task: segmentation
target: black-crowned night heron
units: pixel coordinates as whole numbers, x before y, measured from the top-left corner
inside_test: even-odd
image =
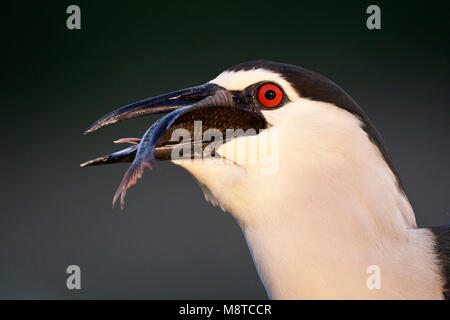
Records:
[[[122,207],[126,190],[141,176],[145,167],[153,167],[156,160],[170,160],[191,172],[201,186],[207,199],[232,214],[242,228],[258,271],[270,297],[282,299],[300,298],[337,299],[442,299],[449,289],[450,241],[449,228],[417,228],[413,210],[402,188],[400,180],[380,135],[361,108],[345,91],[325,77],[297,66],[265,61],[255,61],[240,64],[225,71],[206,84],[149,99],[129,105],[112,112],[98,120],[84,132],[90,132],[110,123],[149,114],[170,112],[151,126],[141,139],[131,138],[116,141],[133,143],[129,148],[85,163],[81,166],[121,162],[132,162],[113,200],[121,196]],[[367,269],[374,265],[380,272],[379,287],[369,289]]]

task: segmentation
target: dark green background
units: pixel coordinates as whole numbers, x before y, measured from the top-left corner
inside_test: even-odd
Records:
[[[261,58],[299,65],[326,75],[347,90],[368,113],[386,140],[415,210],[420,227],[450,223],[449,192],[450,188],[449,153],[450,50],[448,13],[440,2],[375,2],[382,10],[382,30],[370,31],[365,27],[367,1],[343,2],[332,1],[254,2],[171,2],[167,4],[148,1],[101,2],[97,1],[36,1],[30,4],[2,5],[2,127],[3,146],[1,159],[2,177],[0,227],[0,298],[266,298],[241,232],[231,217],[205,202],[201,191],[187,172],[163,162],[128,192],[125,210],[111,209],[112,196],[126,168],[122,165],[80,169],[78,165],[85,160],[118,149],[110,142],[119,137],[140,136],[156,118],[150,117],[129,121],[105,128],[88,136],[81,136],[81,131],[100,116],[122,105],[148,97],[206,82],[228,67],[244,61]],[[82,291],[66,290],[66,266],[78,264],[82,271]],[[71,31],[66,28],[66,7],[71,4],[80,5],[82,13],[82,30]]]

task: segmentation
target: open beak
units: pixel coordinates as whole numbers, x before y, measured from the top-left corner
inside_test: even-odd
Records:
[[[126,138],[115,141],[117,143],[131,143],[131,147],[82,163],[81,167],[95,165],[124,162],[133,162],[127,171],[114,197],[113,205],[121,193],[121,206],[123,206],[126,190],[140,178],[145,167],[154,168],[155,160],[171,160],[172,150],[180,141],[172,141],[172,133],[177,129],[183,129],[188,131],[191,137],[203,137],[204,132],[209,129],[218,129],[225,136],[227,129],[241,129],[245,131],[249,129],[260,130],[266,127],[265,119],[260,112],[241,103],[239,98],[234,96],[232,92],[218,85],[211,83],[202,85],[151,98],[117,109],[102,117],[86,129],[83,133],[87,134],[109,124],[123,120],[151,114],[170,112],[152,125],[145,133],[142,138]],[[193,147],[196,143],[204,146],[212,141],[192,140],[188,142]],[[196,132],[195,121],[201,121],[201,132]]]

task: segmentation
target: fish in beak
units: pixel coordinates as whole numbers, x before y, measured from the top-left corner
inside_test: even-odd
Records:
[[[113,111],[96,121],[84,131],[84,135],[109,124],[124,120],[157,113],[169,113],[151,125],[141,138],[124,138],[114,142],[119,143],[131,143],[130,147],[83,163],[80,167],[123,162],[132,162],[124,176],[117,190],[113,200],[113,206],[120,195],[121,208],[123,208],[126,192],[142,175],[146,167],[152,169],[155,165],[155,161],[172,160],[172,152],[180,143],[179,139],[173,142],[172,135],[176,129],[186,129],[190,134],[191,140],[183,143],[188,143],[191,150],[196,150],[195,146],[200,146],[201,150],[212,143],[211,139],[203,141],[204,133],[209,129],[215,129],[221,131],[225,142],[227,129],[242,129],[244,133],[253,128],[256,133],[267,126],[266,121],[258,108],[254,108],[246,102],[245,96],[239,91],[230,91],[218,85],[210,83],[162,95],[128,105]],[[195,152],[191,152],[184,157],[194,158]],[[197,121],[202,121],[200,129],[193,123]],[[193,139],[196,137],[203,137],[200,139]]]

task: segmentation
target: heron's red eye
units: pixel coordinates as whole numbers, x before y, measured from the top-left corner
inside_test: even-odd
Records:
[[[268,83],[263,85],[259,88],[258,95],[258,99],[261,104],[265,107],[270,108],[277,107],[281,102],[283,98],[283,93],[281,89],[276,85],[271,83]]]

